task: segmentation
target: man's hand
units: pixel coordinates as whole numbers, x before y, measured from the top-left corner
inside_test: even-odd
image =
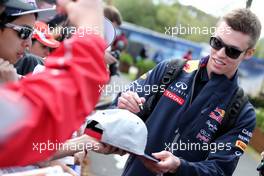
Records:
[[[105,62],[109,65],[117,62],[117,59],[116,58],[112,56],[110,52],[106,51],[105,53],[105,57],[103,58],[105,58]]]
[[[98,153],[107,154],[116,154],[123,155],[127,152],[125,152],[109,145],[104,144],[100,142],[97,140],[96,139],[84,134],[84,135],[81,136],[73,139],[68,140],[56,153],[50,160],[53,160],[62,158],[67,156],[71,156],[79,152],[83,152],[83,150],[87,150],[88,151],[92,150]]]
[[[141,160],[145,166],[147,168],[151,171],[156,174],[172,173],[176,173],[177,170],[180,165],[180,160],[179,158],[175,156],[171,153],[167,151],[163,151],[161,152],[152,154],[155,158],[160,160],[160,162],[156,163],[147,159],[143,158],[141,158]]]
[[[102,144],[102,145],[98,151],[96,151],[94,152],[105,154],[117,154],[121,156],[125,155],[127,152],[121,149],[114,147],[110,145],[104,144]]]
[[[11,81],[17,81],[19,77],[14,66],[7,61],[4,60],[0,58],[0,83],[3,83]]]
[[[76,1],[70,0],[57,0],[58,5],[62,10],[66,12],[71,23],[77,27],[84,27],[86,28],[85,32],[87,30],[91,30],[92,28],[92,31],[98,33],[102,38],[103,36],[103,11],[102,0],[80,0]]]
[[[48,166],[52,167],[53,166],[60,166],[63,170],[65,172],[71,175],[72,176],[78,176],[78,174],[71,168],[65,164],[60,161],[54,160],[55,161],[50,161]]]
[[[262,158],[263,160],[264,158],[264,150],[261,154]]]
[[[87,135],[84,135],[82,136],[83,140],[82,142],[86,144],[90,144],[87,146],[92,146],[92,150],[98,153],[105,154],[118,154],[122,156],[122,155],[126,154],[126,152],[122,150],[112,146],[99,142],[98,140]],[[89,150],[88,148],[87,150]]]
[[[140,108],[139,105],[145,103],[145,98],[142,97],[140,98],[137,93],[129,91],[125,92],[124,91],[118,99],[118,108],[122,109],[126,109],[133,113],[137,113],[140,112]]]
[[[93,146],[93,151],[98,153],[105,154],[117,154],[122,156],[126,154],[126,152],[122,150],[107,144],[102,143],[93,138],[91,138],[92,142],[94,147]]]

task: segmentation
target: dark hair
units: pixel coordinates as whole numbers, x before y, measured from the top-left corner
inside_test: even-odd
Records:
[[[250,36],[251,39],[249,45],[250,48],[253,48],[256,44],[260,36],[261,30],[261,24],[257,16],[252,12],[248,9],[242,9],[244,8],[240,9],[236,9],[225,15],[224,15],[220,21],[225,21],[233,30],[241,32]]]
[[[116,7],[112,6],[105,6],[104,9],[104,16],[110,20],[111,22],[115,22],[120,26],[122,23],[122,19],[121,15],[119,11]]]
[[[0,29],[3,29],[4,28],[4,24],[11,22],[17,19],[19,16],[8,16],[4,11],[0,16]]]
[[[0,29],[3,29],[5,24],[8,23],[12,22],[13,21],[14,21],[20,17],[22,16],[12,16],[8,15],[5,11],[0,15]],[[34,14],[37,19],[38,15],[37,12],[36,14],[35,12]]]

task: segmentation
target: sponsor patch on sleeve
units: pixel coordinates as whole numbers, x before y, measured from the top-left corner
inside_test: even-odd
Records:
[[[235,146],[242,150],[243,151],[245,151],[246,147],[247,149],[247,144],[240,140],[237,140]]]

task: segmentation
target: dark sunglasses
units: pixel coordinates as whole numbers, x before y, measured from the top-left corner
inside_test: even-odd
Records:
[[[14,24],[10,23],[5,24],[5,27],[10,28],[14,30],[18,33],[19,38],[23,40],[27,40],[27,39],[31,38],[32,35],[34,31],[34,29],[26,26],[21,26]]]
[[[209,42],[211,47],[217,50],[219,50],[224,47],[225,48],[225,52],[226,56],[230,57],[232,59],[237,59],[241,54],[242,53],[246,51],[247,51],[247,49],[243,51],[240,50],[233,46],[230,46],[226,44],[220,39],[219,39],[216,37],[211,37]]]

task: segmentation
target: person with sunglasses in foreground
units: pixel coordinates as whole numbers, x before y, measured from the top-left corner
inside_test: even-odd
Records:
[[[152,176],[159,174],[166,176],[176,175],[179,176],[231,176],[236,168],[239,158],[243,153],[252,136],[252,132],[255,127],[256,121],[256,116],[253,106],[247,101],[245,105],[238,115],[233,127],[219,134],[219,130],[223,124],[224,117],[230,101],[233,97],[238,89],[238,68],[240,63],[251,58],[255,50],[255,46],[260,36],[261,30],[261,25],[259,19],[248,9],[235,9],[221,18],[217,25],[216,31],[210,39],[209,43],[211,47],[210,55],[201,59],[200,61],[196,60],[187,61],[182,70],[168,87],[166,90],[160,89],[163,93],[155,107],[151,109],[151,113],[147,118],[146,124],[148,128],[149,136],[146,151],[161,161],[157,163],[151,162],[131,156],[128,160],[122,176],[133,176],[137,175]],[[142,112],[141,105],[147,103],[152,95],[156,93],[157,89],[165,72],[168,61],[161,63],[148,73],[132,83],[128,91],[122,93],[118,99],[117,104],[118,108],[127,109],[134,113],[138,113]],[[144,86],[153,87],[151,93],[139,90],[145,90]]]
[[[29,15],[17,16],[12,16],[12,14],[17,12],[12,10],[16,8],[20,5],[24,5],[19,2],[15,4],[15,7],[10,7],[8,1],[1,2],[1,4],[5,4],[8,6],[6,7],[2,5],[3,9],[0,15],[0,82],[3,83],[9,81],[14,81],[18,80],[18,75],[17,75],[13,65],[22,57],[24,52],[26,48],[30,46],[31,35],[33,32],[33,27],[36,17],[33,13]],[[31,6],[25,6],[25,8],[29,8]]]
[[[31,48],[32,42],[31,38],[33,34],[34,30],[33,28],[37,17],[40,12],[44,13],[44,12],[48,13],[55,10],[51,8],[43,9],[37,9],[37,6],[35,0],[31,0],[27,1],[23,0],[16,1],[12,0],[5,0],[7,1],[1,2],[3,9],[0,15],[0,59],[0,82],[13,81],[18,80],[20,76],[16,74],[16,70],[14,68],[14,64],[18,61],[24,56],[26,49]]]
[[[67,13],[70,21],[74,25],[79,28],[95,29],[91,32],[83,34],[76,33],[71,39],[64,41],[58,49],[47,58],[45,63],[46,69],[42,72],[35,75],[30,75],[23,79],[17,82],[4,85],[0,88],[0,164],[0,168],[11,166],[22,166],[42,161],[54,154],[58,148],[55,147],[69,139],[75,130],[79,128],[85,120],[86,116],[93,110],[99,98],[99,88],[108,81],[109,78],[104,60],[104,53],[106,46],[103,36],[103,9],[101,0],[80,0],[76,1],[66,0],[57,0],[58,5],[63,12]],[[2,27],[0,31],[0,52],[3,59],[8,60],[10,64],[15,63],[22,55],[26,47],[30,45],[30,38],[32,34],[32,28],[36,19],[35,14],[38,10],[36,6],[32,6],[33,0],[20,0],[26,4],[32,5],[28,9],[16,7],[7,6],[2,14],[7,16],[7,18],[1,18]],[[12,8],[12,14],[10,18],[7,12]],[[97,144],[95,140],[88,141],[93,144]],[[8,0],[15,3],[19,1]]]

